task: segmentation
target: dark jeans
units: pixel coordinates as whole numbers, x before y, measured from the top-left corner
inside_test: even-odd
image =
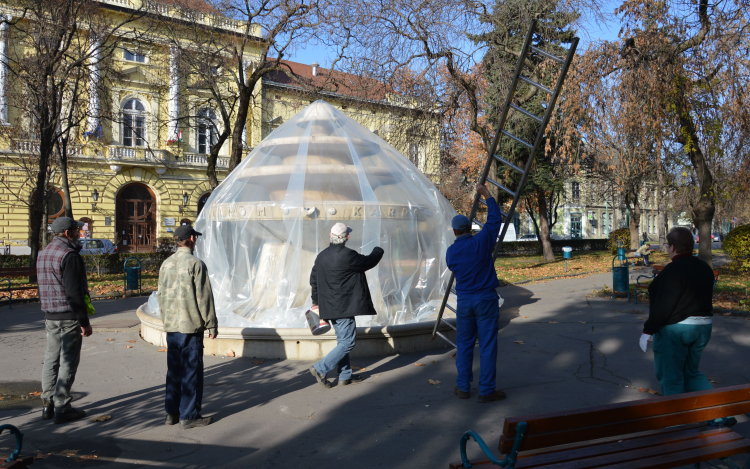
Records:
[[[339,381],[344,381],[350,379],[352,375],[349,354],[356,344],[356,322],[354,317],[349,318],[329,320],[335,330],[337,341],[337,346],[332,350],[321,360],[314,364],[316,371],[325,377],[331,371],[336,369],[338,373],[338,377]]]
[[[464,294],[458,297],[456,318],[457,332],[456,336],[457,344],[457,353],[456,357],[457,377],[456,384],[460,390],[468,392],[473,378],[473,360],[475,343],[478,337],[480,352],[480,368],[479,389],[480,395],[490,395],[496,390],[496,365],[498,348],[499,311],[497,294],[493,291],[488,293]]]
[[[660,383],[662,394],[666,396],[688,392],[714,389],[703,373],[698,370],[702,352],[710,340],[713,325],[696,325],[674,324],[662,327],[653,337],[653,347],[656,376]]]
[[[181,420],[193,420],[200,416],[203,388],[203,333],[189,334],[174,332],[167,332],[167,354],[168,368],[166,380],[166,390],[165,409],[168,414],[179,414]]]

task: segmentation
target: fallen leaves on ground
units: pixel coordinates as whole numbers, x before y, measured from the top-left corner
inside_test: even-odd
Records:
[[[42,392],[30,392],[29,395],[32,396],[41,396]]]
[[[111,415],[107,414],[105,415],[100,415],[96,417],[92,418],[92,421],[97,422],[104,422],[109,420],[113,417]]]
[[[79,450],[75,449],[68,449],[70,450],[65,450],[60,453],[66,456],[73,456],[77,454]]]
[[[115,339],[113,338],[110,338],[106,339],[106,341],[115,341]]]
[[[426,366],[428,365],[418,362],[414,364],[416,365],[414,366]]]
[[[524,316],[522,317],[527,319],[530,317],[528,316]]]
[[[131,345],[127,345],[126,348],[133,348],[133,346]]]
[[[648,388],[640,387],[639,386],[638,391],[645,393],[648,393],[654,395],[660,395],[662,394],[655,390]]]
[[[366,371],[366,368],[362,367],[358,367],[354,366],[352,367],[351,367],[353,371]]]
[[[524,341],[520,340],[515,340],[517,341],[513,341],[514,344],[523,345],[524,345]]]
[[[159,349],[156,351],[161,352],[167,352],[168,349],[166,348],[162,348],[164,349]]]
[[[719,384],[714,377],[707,377],[708,381],[712,384]]]
[[[226,356],[231,357],[235,357],[236,355],[236,354],[233,350],[229,350],[231,351],[226,352]]]
[[[451,358],[455,359],[456,357],[456,353],[453,353],[451,356]]]
[[[75,459],[75,462],[84,462],[89,460],[93,460],[99,457],[96,455],[81,455]]]
[[[428,379],[428,383],[431,385],[437,385],[441,384],[441,381],[437,380]]]
[[[588,323],[585,321],[579,321],[579,323],[584,324]]]
[[[6,398],[4,396],[0,396],[0,400],[4,400]]]
[[[558,324],[558,322],[556,321],[551,321],[548,323],[553,324]]]
[[[264,363],[265,361],[264,359],[261,359],[257,360],[253,360],[253,363],[257,365],[260,365]]]
[[[46,459],[50,457],[51,453],[43,453],[39,452],[34,458],[35,460],[38,459]]]
[[[130,343],[135,343],[138,341],[134,340],[131,340],[126,342]]]

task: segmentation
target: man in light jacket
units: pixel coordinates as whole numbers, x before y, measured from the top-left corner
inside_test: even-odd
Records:
[[[330,234],[330,246],[319,253],[315,261],[310,278],[312,293],[313,310],[317,310],[320,318],[330,322],[335,331],[338,345],[321,360],[308,369],[319,383],[329,389],[332,385],[326,378],[326,374],[337,368],[339,386],[361,381],[361,377],[352,373],[348,354],[356,345],[356,331],[355,316],[376,314],[368,286],[365,272],[375,267],[385,252],[379,247],[375,247],[369,256],[362,255],[344,246],[352,230],[343,223],[336,223],[332,228]]]
[[[165,424],[173,425],[179,422],[182,429],[186,429],[209,425],[212,421],[211,417],[200,416],[203,390],[203,347],[204,331],[208,330],[210,339],[214,339],[218,331],[218,324],[215,312],[214,299],[205,264],[192,254],[197,238],[202,235],[187,224],[176,228],[174,236],[178,247],[176,252],[163,262],[159,274],[158,301],[161,315],[167,335],[167,359],[168,369],[166,381],[166,396],[165,403],[166,417]]]
[[[82,337],[89,337],[92,333],[92,328],[89,322],[87,305],[89,292],[87,282],[85,264],[79,253],[81,248],[78,243],[80,229],[84,224],[68,217],[59,217],[51,225],[51,229],[55,235],[54,239],[40,254],[37,261],[38,290],[46,328],[47,344],[42,375],[43,420],[53,419],[54,424],[60,424],[85,417],[85,411],[73,408],[70,404],[72,400],[70,393],[80,360]]]

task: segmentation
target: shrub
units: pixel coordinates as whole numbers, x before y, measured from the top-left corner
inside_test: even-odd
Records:
[[[621,228],[611,232],[609,239],[609,248],[612,254],[616,254],[617,250],[618,244],[624,245],[626,249],[629,249],[631,240],[630,237],[630,228]]]
[[[723,249],[733,260],[736,264],[744,270],[750,269],[750,224],[736,227],[725,237],[722,245]]]

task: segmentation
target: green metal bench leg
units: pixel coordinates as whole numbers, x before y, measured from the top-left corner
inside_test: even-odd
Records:
[[[1,426],[0,427],[0,435],[4,430],[8,429],[10,433],[14,434],[16,438],[16,447],[14,451],[10,454],[8,458],[5,462],[11,462],[15,461],[18,457],[22,448],[23,434],[13,425],[6,424]]]
[[[460,452],[462,464],[465,468],[471,468],[472,466],[466,454],[466,443],[471,437],[475,440],[482,450],[492,463],[501,467],[508,467],[508,469],[515,469],[515,465],[517,461],[517,454],[520,448],[520,445],[525,435],[527,424],[526,422],[519,422],[516,426],[516,435],[513,447],[511,451],[502,461],[495,457],[489,449],[481,437],[473,431],[468,431],[463,434],[460,440]]]
[[[11,282],[9,278],[8,278],[0,280],[0,281],[4,282],[7,281],[8,283],[8,295],[4,295],[0,296],[0,299],[7,298],[9,299],[9,309],[12,309],[12,289]]]

